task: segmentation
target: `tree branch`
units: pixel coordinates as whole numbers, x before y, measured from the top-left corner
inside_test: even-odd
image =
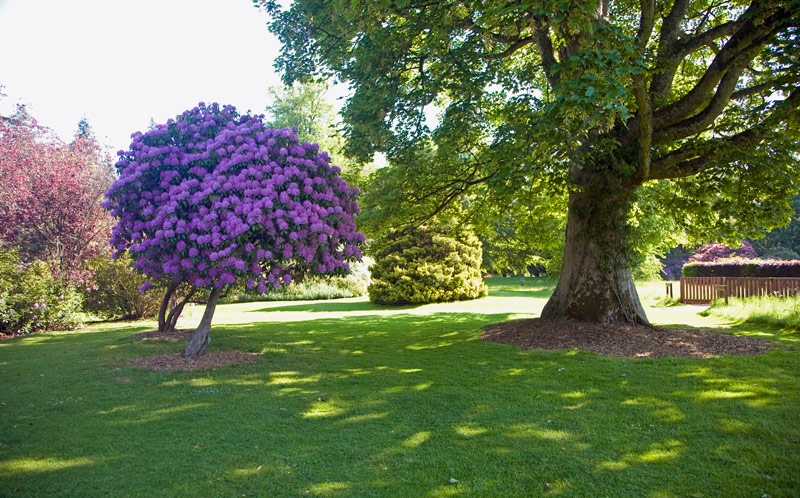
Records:
[[[634,75],[632,79],[633,93],[637,104],[636,119],[638,130],[637,168],[639,178],[644,181],[649,175],[650,170],[652,135],[653,128],[652,123],[652,107],[650,97],[647,91],[646,77],[643,73]],[[644,57],[644,52],[653,30],[655,15],[655,0],[641,0],[641,14],[639,27],[636,38],[636,43],[640,57]]]
[[[536,43],[546,77],[551,87],[555,87],[560,81],[559,75],[552,70],[557,62],[555,58],[555,54],[551,36],[549,32],[550,28],[548,18],[542,14],[534,17],[534,32],[536,39]]]
[[[780,11],[765,19],[759,19],[755,16],[747,16],[747,22],[743,23],[739,28],[730,38],[711,63],[701,78],[689,92],[677,101],[654,112],[654,130],[661,130],[676,124],[690,115],[707,101],[709,95],[733,67],[740,73],[747,64],[755,55],[757,50],[772,37],[774,33],[785,21],[785,13]],[[725,92],[717,92],[717,98],[722,98]],[[730,93],[724,99],[729,99]],[[739,67],[744,62],[743,67]],[[731,89],[731,94],[735,85]]]
[[[700,172],[711,160],[714,152],[733,146],[740,147],[753,145],[762,141],[767,134],[774,130],[780,121],[790,122],[796,122],[800,105],[800,88],[795,88],[787,98],[777,103],[770,115],[757,125],[732,136],[713,138],[695,146],[687,147],[673,151],[659,158],[652,163],[650,179],[663,179],[687,177]]]
[[[746,64],[739,64],[726,72],[709,104],[700,112],[689,118],[679,122],[668,128],[653,133],[653,143],[662,144],[688,137],[704,130],[710,126],[722,112],[729,102],[732,94],[738,82],[739,77],[743,71]],[[753,51],[753,57],[758,53]]]
[[[675,46],[676,53],[676,57],[681,59],[702,47],[710,44],[714,41],[724,37],[732,35],[743,22],[741,17],[734,21],[730,21],[724,24],[716,26],[704,32],[677,42]]]
[[[523,47],[533,42],[534,40],[532,36],[522,38],[518,39],[513,43],[504,51],[500,53],[494,54],[490,54],[482,55],[481,57],[486,60],[497,60],[505,58],[511,55],[518,50]]]
[[[659,40],[657,60],[665,62],[665,67],[661,68],[661,72],[654,75],[651,82],[650,89],[651,96],[657,99],[665,98],[672,84],[679,60],[675,60],[673,53],[673,45],[677,42],[681,23],[684,17],[690,0],[676,0],[673,4],[672,8],[663,22],[659,35]]]

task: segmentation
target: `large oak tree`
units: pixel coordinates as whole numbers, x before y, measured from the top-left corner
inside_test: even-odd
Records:
[[[376,151],[386,151],[395,164],[412,172],[414,191],[405,194],[409,202],[429,203],[433,210],[474,188],[495,202],[516,208],[529,200],[568,199],[565,255],[560,280],[541,316],[604,322],[648,323],[631,278],[631,252],[645,226],[667,226],[712,240],[755,235],[760,228],[785,224],[791,213],[788,201],[798,188],[798,135],[800,2],[796,0],[545,0],[541,1],[431,0],[296,0],[284,11],[274,0],[255,1],[273,15],[272,29],[285,45],[277,64],[286,81],[332,75],[349,83],[353,91],[343,113],[350,153],[366,159]],[[434,106],[444,109],[433,131],[427,127],[426,111]],[[415,159],[433,149],[437,160],[421,162]],[[661,224],[641,223],[649,217],[662,219]]]

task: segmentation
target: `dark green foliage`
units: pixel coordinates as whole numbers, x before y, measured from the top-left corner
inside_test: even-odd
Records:
[[[800,254],[800,194],[792,199],[791,204],[794,212],[786,226],[774,229],[767,233],[765,237],[761,239],[753,240],[752,244],[759,254],[765,257],[770,257],[776,259],[796,259],[799,252]]]
[[[676,245],[712,240],[726,242],[763,235],[763,230],[784,225],[792,213],[788,200],[798,192],[800,78],[798,33],[800,4],[797,0],[712,0],[634,2],[496,1],[423,2],[347,0],[279,2],[275,0],[256,0],[272,17],[271,29],[285,46],[276,61],[286,83],[334,76],[352,89],[342,113],[347,152],[364,161],[383,151],[399,174],[377,174],[378,187],[393,196],[375,204],[388,217],[414,216],[413,222],[473,197],[471,216],[494,216],[539,211],[568,213],[565,268],[546,315],[605,321],[608,315],[598,310],[616,309],[615,317],[647,321],[630,286],[632,267],[653,275],[653,255]],[[602,291],[602,301],[590,317],[581,296]],[[435,109],[440,111],[436,120],[426,119]]]
[[[800,255],[792,249],[785,247],[779,246],[771,250],[768,256],[772,259],[785,260],[789,260],[800,259]]]
[[[35,261],[29,264],[22,263],[16,251],[0,251],[0,334],[9,335],[24,334],[44,329],[71,329],[81,324],[81,317],[77,314],[81,306],[81,296],[70,287],[66,288],[54,278],[48,266],[43,261]]]
[[[107,252],[92,258],[87,264],[87,268],[93,275],[92,282],[81,289],[84,296],[84,310],[108,319],[137,319],[154,317],[158,311],[165,289],[159,286],[148,288],[144,293],[139,290],[149,279],[131,268],[132,263],[129,254],[114,260]]]
[[[800,277],[800,260],[789,261],[771,260],[728,259],[711,262],[690,262],[683,266],[683,277]]]
[[[473,233],[462,225],[449,227],[424,225],[419,227],[390,232],[375,255],[375,264],[371,267],[372,281],[368,289],[370,300],[378,304],[417,304],[475,299],[486,296],[488,292],[480,271],[482,256],[481,243]]]

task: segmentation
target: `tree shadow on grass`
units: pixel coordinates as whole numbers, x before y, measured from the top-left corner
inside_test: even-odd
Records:
[[[516,290],[490,290],[489,296],[494,297],[524,297],[542,299],[547,299],[552,295],[553,289],[551,288],[538,288],[540,289]]]
[[[375,304],[369,301],[347,302],[338,302],[332,301],[320,302],[318,301],[301,304],[289,305],[263,308],[249,311],[247,312],[264,312],[283,311],[306,312],[344,312],[367,311],[381,311],[388,310],[392,311],[403,310],[408,310],[417,308],[421,305],[412,305],[390,306]]]

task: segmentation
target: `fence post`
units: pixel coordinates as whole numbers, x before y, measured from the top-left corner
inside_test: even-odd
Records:
[[[667,282],[666,285],[666,295],[671,299],[673,299],[673,287],[672,282]]]
[[[715,286],[716,290],[716,298],[724,297],[725,306],[726,305],[728,305],[728,292],[727,285],[723,284],[720,284]]]

